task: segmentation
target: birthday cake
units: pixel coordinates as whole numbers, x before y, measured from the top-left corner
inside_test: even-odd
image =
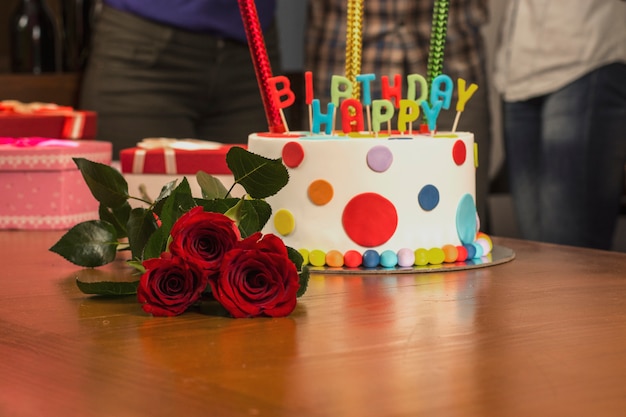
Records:
[[[313,266],[386,267],[438,264],[484,257],[492,250],[489,238],[480,232],[475,205],[475,150],[473,134],[464,132],[435,134],[395,134],[366,138],[347,135],[321,135],[308,133],[251,134],[248,143],[250,151],[269,158],[282,158],[290,176],[289,183],[278,194],[267,199],[274,211],[265,231],[277,234],[290,246],[300,250]]]

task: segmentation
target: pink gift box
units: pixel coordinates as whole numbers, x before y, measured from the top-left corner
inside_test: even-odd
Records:
[[[81,157],[96,162],[110,164],[112,157],[112,143],[91,140],[75,141],[35,139],[0,139],[0,229],[67,229],[81,222],[98,218],[98,203],[91,194],[72,158]]]

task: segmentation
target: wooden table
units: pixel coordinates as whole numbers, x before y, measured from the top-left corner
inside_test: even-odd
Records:
[[[598,251],[496,238],[496,243],[513,249],[518,257],[512,262],[481,269],[441,273],[375,276],[314,275],[308,291],[290,317],[277,319],[235,319],[191,312],[175,318],[154,318],[142,312],[134,298],[91,298],[80,293],[73,282],[78,268],[46,250],[61,236],[59,232],[0,232],[1,279],[0,292],[0,416],[9,416],[309,416],[568,416],[626,416],[626,254]]]

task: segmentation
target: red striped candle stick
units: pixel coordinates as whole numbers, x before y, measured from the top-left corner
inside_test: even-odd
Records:
[[[264,107],[268,123],[269,131],[273,133],[282,133],[286,131],[279,109],[273,98],[271,85],[269,80],[272,78],[272,72],[257,11],[254,0],[238,0],[240,10],[247,39]]]

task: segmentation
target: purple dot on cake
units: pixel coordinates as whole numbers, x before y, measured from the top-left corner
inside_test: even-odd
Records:
[[[386,146],[379,145],[373,147],[368,151],[367,156],[367,163],[370,169],[376,172],[385,172],[391,165],[393,161],[393,155],[391,152]]]

